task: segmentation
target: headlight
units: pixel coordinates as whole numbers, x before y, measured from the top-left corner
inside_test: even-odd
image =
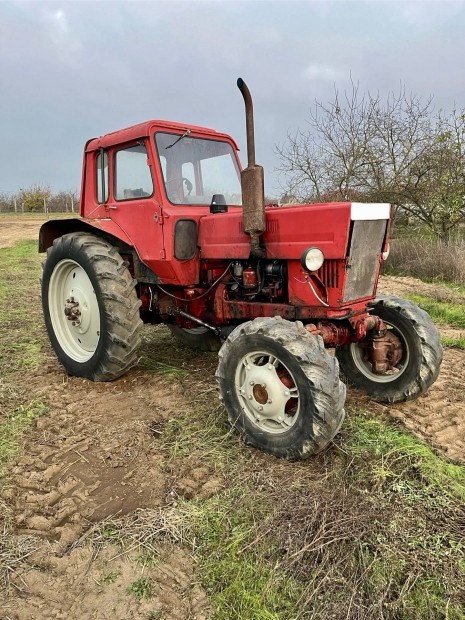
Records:
[[[324,261],[324,256],[322,251],[319,248],[314,247],[304,250],[301,259],[301,263],[302,267],[310,272],[318,271],[322,265]]]
[[[382,253],[382,257],[383,261],[387,260],[388,257],[390,253],[390,244],[388,243],[386,251]]]

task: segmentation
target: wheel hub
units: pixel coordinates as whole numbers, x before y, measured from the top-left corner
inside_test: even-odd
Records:
[[[74,297],[71,297],[66,300],[64,311],[65,315],[69,321],[71,321],[73,326],[80,325],[80,319],[81,313],[79,309],[79,302],[75,301]]]
[[[264,404],[267,403],[268,399],[268,393],[265,385],[260,385],[258,384],[253,387],[253,396],[256,401],[260,404]]]
[[[294,382],[287,377],[286,385],[279,376],[284,367],[285,374],[291,376],[287,370],[277,358],[266,353],[254,352],[243,358],[236,374],[236,381],[237,391],[242,408],[253,423],[270,432],[278,433],[287,431],[295,422],[299,394]]]

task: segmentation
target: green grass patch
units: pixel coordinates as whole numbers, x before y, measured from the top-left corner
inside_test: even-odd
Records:
[[[163,325],[158,326],[146,326],[143,331],[139,365],[145,370],[150,373],[163,375],[169,378],[177,379],[184,379],[190,374],[187,365],[196,352],[186,349],[184,358],[177,355],[177,346],[167,327]]]
[[[441,335],[441,342],[444,347],[453,348],[455,348],[465,350],[465,337],[453,337],[445,336]]]
[[[429,314],[433,321],[440,323],[447,324],[453,327],[461,328],[465,328],[465,307],[461,304],[448,303],[436,300],[422,295],[413,294],[406,296]]]
[[[22,450],[24,434],[30,426],[33,420],[47,412],[44,404],[35,401],[25,405],[21,405],[3,419],[0,423],[0,480],[3,476],[3,471],[4,465]]]
[[[23,449],[26,434],[33,420],[45,413],[45,406],[40,402],[28,400],[22,383],[27,381],[27,373],[39,367],[42,359],[41,349],[45,341],[38,301],[40,265],[40,258],[37,252],[37,243],[32,241],[17,242],[13,247],[0,250],[0,332],[2,336],[2,347],[0,357],[0,451],[0,478],[4,478],[8,465]]]
[[[252,489],[236,488],[229,492],[197,505],[198,510],[194,512],[192,526],[197,542],[198,574],[215,610],[215,620],[238,618],[245,620],[274,620],[280,618],[287,620],[293,616],[306,586],[276,567],[278,558],[272,539],[265,537],[260,540],[260,532],[257,528],[257,522],[265,523],[272,510],[271,503],[262,496],[256,496]]]
[[[152,599],[155,595],[156,591],[156,585],[153,579],[146,577],[141,577],[130,585],[127,589],[129,593],[133,594],[137,598],[140,600],[148,600]]]
[[[119,577],[120,575],[121,574],[117,571],[111,571],[103,576],[102,580],[102,584],[107,585],[113,584]]]
[[[410,502],[424,501],[443,502],[451,498],[465,503],[465,467],[453,464],[434,453],[429,446],[393,426],[359,412],[354,412],[347,421],[350,429],[350,435],[343,449],[353,456],[355,469],[361,477],[386,494],[399,494],[403,501]]]
[[[7,376],[14,372],[22,370],[33,370],[39,367],[41,359],[40,351],[45,341],[45,336],[38,298],[39,292],[40,263],[41,259],[37,251],[37,243],[33,241],[24,241],[16,243],[13,247],[0,250],[0,331],[2,335],[2,354],[0,360],[0,376]]]

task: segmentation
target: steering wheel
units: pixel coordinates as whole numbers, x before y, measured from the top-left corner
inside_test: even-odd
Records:
[[[183,193],[183,197],[187,197],[192,193],[193,185],[191,181],[185,177],[173,177],[170,179],[165,181],[165,185],[167,189],[168,193],[176,193],[182,188]],[[184,193],[184,184],[188,193],[186,194]],[[170,184],[174,182],[176,184],[170,187]]]

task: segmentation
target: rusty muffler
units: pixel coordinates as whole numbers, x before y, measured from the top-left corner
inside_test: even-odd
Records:
[[[246,125],[248,166],[241,173],[242,203],[243,201],[243,229],[250,237],[251,252],[254,257],[261,258],[265,256],[264,250],[260,244],[260,236],[266,229],[265,216],[264,175],[264,170],[262,166],[256,165],[255,160],[255,152],[254,129],[253,106],[252,98],[249,89],[243,80],[240,77],[237,81],[237,85],[244,99],[246,114]]]

